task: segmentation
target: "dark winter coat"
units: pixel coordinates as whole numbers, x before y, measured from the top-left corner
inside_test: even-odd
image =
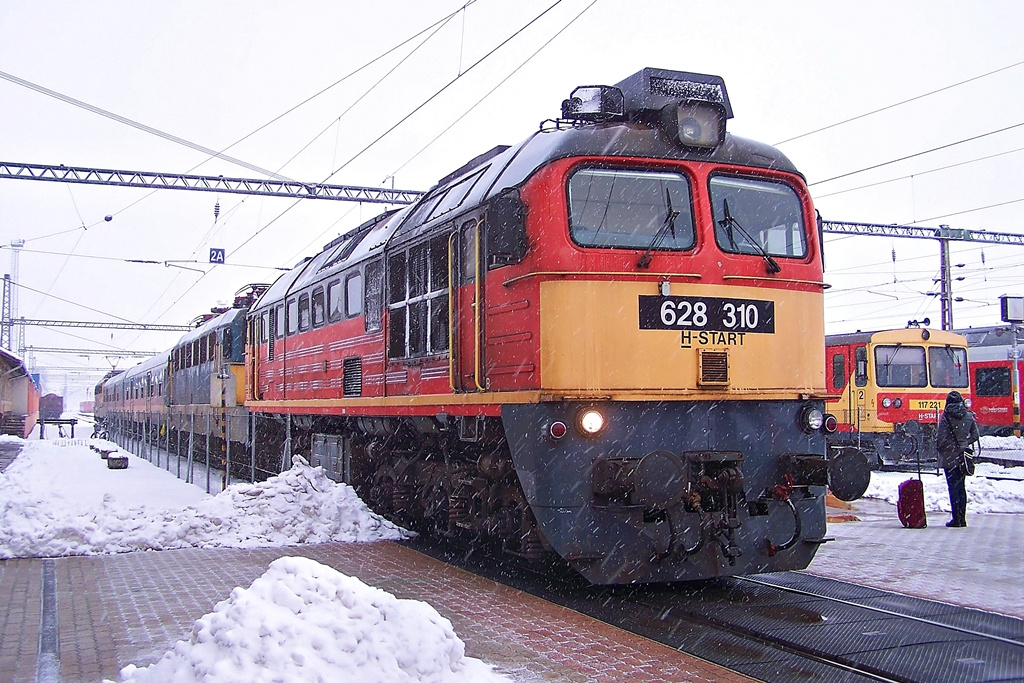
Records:
[[[956,465],[956,459],[965,448],[980,438],[979,431],[973,416],[962,402],[947,403],[936,430],[936,448],[939,458],[939,464],[945,469],[953,469]]]

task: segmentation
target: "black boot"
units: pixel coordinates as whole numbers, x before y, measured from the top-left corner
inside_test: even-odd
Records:
[[[957,527],[961,526],[961,525],[958,520],[954,518],[947,522],[946,522],[945,526],[948,527]]]

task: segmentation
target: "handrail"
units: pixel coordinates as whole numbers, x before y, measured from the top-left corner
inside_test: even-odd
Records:
[[[722,280],[752,280],[777,283],[800,284],[818,286],[824,289],[831,288],[832,285],[824,282],[789,278],[781,278],[758,276],[732,275],[725,275]]]
[[[502,285],[507,287],[513,283],[533,277],[546,276],[554,277],[575,276],[589,277],[598,276],[634,276],[646,279],[652,279],[689,278],[701,279],[703,275],[696,273],[664,272],[657,273],[651,272],[621,271],[535,271],[506,280]]]
[[[486,387],[480,383],[481,366],[481,353],[480,342],[482,333],[481,326],[481,315],[482,311],[480,306],[482,273],[480,229],[484,218],[480,218],[474,227],[475,241],[475,261],[474,300],[473,304],[474,314],[474,383],[479,391],[486,391]]]

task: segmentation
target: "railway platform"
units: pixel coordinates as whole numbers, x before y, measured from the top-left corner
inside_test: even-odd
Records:
[[[403,598],[427,601],[449,620],[466,645],[466,655],[486,661],[517,682],[557,681],[562,682],[675,681],[741,683],[752,679],[591,618],[445,564],[399,544],[381,542],[369,544],[335,544],[251,550],[223,549],[194,549],[49,559],[17,559],[0,562],[0,617],[0,680],[17,682],[46,681],[69,683],[117,680],[122,666],[151,664],[189,634],[194,620],[209,612],[237,586],[247,586],[262,574],[273,560],[286,555],[306,556]],[[53,583],[48,618],[45,583]]]

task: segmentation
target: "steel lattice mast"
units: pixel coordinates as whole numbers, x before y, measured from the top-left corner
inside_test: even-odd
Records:
[[[402,205],[414,203],[424,193],[417,191],[268,179],[254,179],[233,177],[90,168],[53,165],[0,162],[0,178],[159,189],[168,189],[285,197],[299,199],[313,199]]]
[[[940,247],[940,294],[941,330],[953,330],[952,307],[952,282],[949,249],[949,242],[954,241],[1024,246],[1024,235],[1020,234],[979,230],[955,229],[943,224],[936,228],[905,225],[847,222],[819,220],[822,232],[855,235],[882,236],[937,240]]]

